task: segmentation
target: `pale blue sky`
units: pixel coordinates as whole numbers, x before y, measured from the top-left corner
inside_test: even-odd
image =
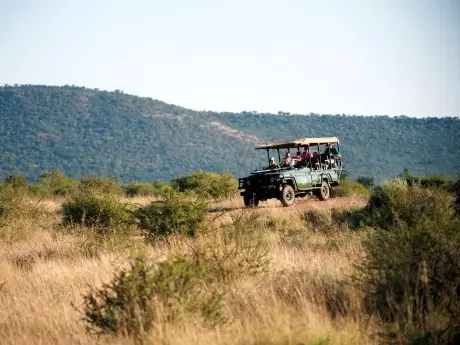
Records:
[[[317,0],[194,0],[149,1],[145,0],[82,0],[76,1],[54,0],[0,0],[0,84],[25,84],[76,85],[109,90],[119,89],[127,93],[150,97],[197,110],[233,111],[254,110],[261,112],[324,113],[408,115],[420,117],[437,116],[460,116],[460,0]]]

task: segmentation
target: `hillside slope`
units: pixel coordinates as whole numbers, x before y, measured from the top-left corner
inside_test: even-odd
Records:
[[[156,100],[128,95],[120,91],[110,92],[71,86],[56,87],[52,86],[24,85],[0,87],[0,178],[16,172],[35,180],[45,170],[59,169],[74,177],[93,173],[121,178],[125,181],[136,180],[152,181],[159,178],[166,180],[199,169],[219,172],[228,171],[239,177],[266,163],[266,154],[252,149],[259,142],[295,137],[337,135],[341,140],[341,151],[344,157],[345,167],[353,176],[366,175],[381,179],[399,174],[405,167],[418,174],[441,174],[456,175],[460,170],[460,153],[457,149],[460,145],[460,120],[456,118],[435,118],[425,119],[310,114],[305,115],[199,112],[172,105]]]

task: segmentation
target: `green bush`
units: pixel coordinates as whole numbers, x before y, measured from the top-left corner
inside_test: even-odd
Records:
[[[141,196],[150,196],[154,195],[155,190],[152,184],[147,183],[129,182],[124,189],[125,193],[128,197]]]
[[[388,230],[397,225],[406,225],[410,227],[415,224],[421,219],[436,219],[439,214],[445,214],[450,216],[453,212],[452,203],[453,199],[451,194],[442,189],[432,188],[411,187],[407,185],[402,181],[392,181],[375,188],[366,206],[358,212],[351,215],[353,222],[352,227],[368,226],[376,228],[380,228]]]
[[[51,195],[55,195],[66,196],[70,194],[75,191],[78,185],[78,181],[69,177],[63,173],[57,170],[50,172],[45,172],[41,175],[41,179],[42,183],[48,187]]]
[[[374,187],[374,178],[372,177],[364,176],[360,176],[356,179],[356,183],[357,182],[361,184],[367,188],[371,188]]]
[[[5,183],[9,185],[14,189],[26,189],[28,184],[27,182],[27,178],[26,177],[22,175],[12,174],[13,175],[9,175],[5,180]]]
[[[455,200],[455,207],[457,214],[460,214],[460,179],[453,184],[451,191],[453,193]]]
[[[228,197],[234,195],[238,186],[237,180],[231,175],[226,173],[220,174],[209,172],[204,172],[200,170],[198,171],[186,176],[176,178],[171,181],[171,186],[175,189],[181,192],[192,190],[204,196],[214,198],[216,199]]]
[[[171,193],[166,195],[163,201],[153,202],[146,206],[139,208],[134,214],[138,222],[139,227],[145,231],[148,240],[153,240],[157,237],[166,236],[172,234],[185,234],[193,237],[204,222],[207,204],[201,198],[191,194],[175,193]]]
[[[16,189],[10,184],[0,183],[0,227],[12,221],[19,220],[26,218],[32,219],[36,221],[45,213],[40,202],[33,202],[27,198],[27,192],[24,188]]]
[[[81,191],[86,191],[112,195],[121,196],[124,194],[121,184],[116,179],[108,178],[100,176],[94,176],[88,176],[81,179],[78,188]]]
[[[402,174],[403,179],[406,181],[409,186],[416,186],[428,188],[433,187],[449,189],[455,182],[445,176],[441,175],[423,176],[418,176],[414,175],[407,171]]]
[[[362,184],[361,183],[349,180],[342,180],[339,185],[340,186],[334,187],[331,191],[331,195],[334,197],[359,196],[368,196],[371,194],[371,190]]]
[[[168,194],[173,189],[168,184],[162,181],[158,180],[152,184],[146,183],[130,182],[125,188],[125,192],[128,197],[141,196],[162,196]]]
[[[98,290],[93,289],[89,294],[84,297],[84,319],[90,332],[101,334],[127,335],[142,338],[143,334],[153,327],[155,323],[176,322],[189,315],[201,317],[205,324],[213,326],[226,320],[222,309],[224,292],[218,286],[212,283],[212,279],[206,268],[184,257],[179,257],[153,265],[144,258],[140,257],[133,262],[129,268],[119,272],[109,284],[105,284]]]
[[[162,196],[169,194],[172,192],[173,192],[173,188],[168,184],[165,182],[161,180],[156,180],[153,184],[154,189],[155,187],[155,195]]]
[[[102,232],[129,224],[130,220],[130,214],[127,206],[118,201],[115,197],[108,195],[92,193],[93,192],[78,192],[72,196],[62,204],[62,221],[65,226],[72,225],[77,225],[93,227]]]
[[[33,196],[44,197],[50,197],[51,195],[51,190],[50,192],[49,186],[47,186],[41,183],[31,183],[30,185],[29,183],[28,189],[29,193]]]
[[[302,217],[306,224],[309,231],[314,232],[327,233],[335,231],[336,227],[333,222],[332,215],[332,211],[329,209],[321,209],[317,210],[309,210],[304,213]]]
[[[458,332],[460,324],[460,221],[454,212],[453,197],[442,189],[410,187],[402,183],[390,183],[376,189],[363,216],[365,222],[388,231],[377,230],[365,244],[367,255],[358,267],[359,273],[356,280],[366,294],[367,305],[371,313],[376,314],[389,324],[389,331],[400,336],[400,343],[410,343],[414,341],[427,341],[432,338],[427,344],[448,344]]]
[[[63,173],[57,170],[56,171],[48,172],[46,171],[40,175],[41,180],[40,183],[29,184],[29,190],[32,194],[42,196],[49,196],[54,195],[63,196],[67,196],[76,191],[78,185],[78,181],[67,176]]]
[[[245,277],[254,277],[262,275],[268,271],[270,262],[269,255],[270,245],[268,240],[264,236],[265,224],[258,219],[256,214],[243,212],[231,215],[232,219],[232,223],[218,228],[209,227],[208,231],[197,241],[195,241],[191,247],[191,255],[194,261],[206,266],[208,271],[212,274],[213,278],[221,283],[228,284],[235,280]]]
[[[20,216],[22,207],[24,203],[24,193],[13,188],[11,184],[0,184],[0,226],[4,225],[12,219]]]

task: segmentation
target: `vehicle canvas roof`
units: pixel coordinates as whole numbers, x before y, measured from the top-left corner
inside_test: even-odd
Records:
[[[269,149],[290,148],[296,148],[302,146],[320,145],[324,145],[330,143],[339,143],[339,139],[336,137],[320,137],[316,138],[301,138],[283,141],[271,142],[257,147],[254,149]]]

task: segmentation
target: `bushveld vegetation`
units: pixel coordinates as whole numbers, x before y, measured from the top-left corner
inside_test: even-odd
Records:
[[[240,176],[267,165],[267,155],[253,148],[259,143],[299,137],[338,136],[345,164],[355,178],[361,175],[370,175],[378,182],[394,176],[394,172],[410,166],[416,174],[457,174],[460,151],[451,148],[460,147],[460,121],[459,117],[418,118],[401,115],[394,117],[384,116],[333,114],[291,114],[281,111],[276,114],[258,113],[248,109],[238,113],[191,110],[149,98],[130,95],[118,90],[112,92],[76,86],[16,85],[0,86],[0,112],[2,119],[0,130],[0,179],[13,172],[23,173],[36,182],[44,169],[61,170],[73,177],[80,177],[92,173],[108,176],[120,176],[125,183],[131,181],[148,182],[152,179],[165,179],[169,181],[178,176],[201,168],[207,171],[228,172]]]
[[[334,198],[324,202],[309,197],[301,199],[292,207],[284,208],[274,201],[263,202],[259,208],[244,209],[241,198],[235,193],[233,177],[198,171],[168,184],[161,182],[122,185],[116,180],[95,176],[74,180],[59,172],[46,173],[39,183],[29,184],[23,176],[12,175],[0,183],[0,329],[2,344],[248,344],[345,344],[457,344],[460,340],[460,255],[459,182],[438,178],[417,178],[411,175],[373,187],[369,179],[347,180],[334,191]]]

